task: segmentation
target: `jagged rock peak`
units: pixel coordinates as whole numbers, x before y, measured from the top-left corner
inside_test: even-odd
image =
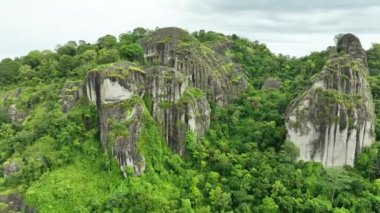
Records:
[[[374,140],[374,106],[370,88],[367,78],[368,73],[367,68],[364,63],[365,55],[361,46],[359,39],[351,34],[347,34],[340,37],[337,43],[338,47],[338,54],[333,56],[327,62],[321,73],[317,76],[310,87],[303,93],[295,99],[289,107],[286,114],[286,126],[289,140],[293,142],[300,150],[300,160],[321,162],[324,166],[338,166],[349,165],[353,166],[356,158],[363,148],[371,145]]]
[[[199,41],[181,28],[168,28],[158,29],[149,36],[141,40],[140,42],[144,50],[144,57],[149,64],[156,65],[166,66],[174,69],[186,76],[189,80],[190,86],[198,88],[207,94],[207,98],[221,106],[227,103],[229,98],[236,97],[246,88],[247,82],[245,74],[239,65],[235,64],[229,58],[217,53],[199,42]]]
[[[152,42],[156,42],[164,40],[170,38],[171,41],[175,42],[180,39],[183,38],[190,37],[189,33],[186,31],[180,28],[174,27],[167,27],[165,28],[160,28],[154,31],[152,35]]]
[[[345,33],[347,34],[341,34],[337,35],[337,51],[338,53],[343,52],[351,56],[351,57],[361,59],[366,66],[367,64],[367,58],[365,50],[363,49],[360,41],[359,38],[354,35],[350,33]]]

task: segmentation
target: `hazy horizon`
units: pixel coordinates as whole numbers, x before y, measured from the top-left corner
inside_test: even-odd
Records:
[[[354,0],[347,2],[342,0],[334,1],[303,2],[298,0],[289,0],[278,2],[271,0],[260,0],[253,2],[246,0],[236,1],[232,3],[226,0],[222,1],[211,0],[206,2],[198,0],[186,1],[162,0],[151,2],[144,0],[133,2],[127,2],[120,0],[103,1],[99,0],[65,0],[36,0],[32,1],[22,0],[4,0],[0,9],[0,24],[1,34],[0,59],[8,57],[12,58],[22,56],[33,50],[54,50],[56,45],[65,43],[70,40],[84,40],[92,43],[105,34],[117,35],[141,27],[152,29],[173,26],[179,27],[191,32],[203,29],[207,31],[214,31],[229,35],[234,34],[266,44],[272,52],[293,56],[301,56],[306,55],[313,51],[323,50],[327,47],[334,44],[334,36],[339,33],[352,32],[360,38],[365,49],[369,49],[372,43],[380,42],[380,26],[372,20],[380,18],[380,2],[373,0],[362,1]]]

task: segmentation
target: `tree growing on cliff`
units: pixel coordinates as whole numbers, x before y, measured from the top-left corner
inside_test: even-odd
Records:
[[[17,62],[11,59],[7,58],[8,59],[3,59],[0,63],[0,84],[6,84],[15,83],[19,76],[19,70],[20,64]]]
[[[144,56],[144,53],[142,48],[141,45],[134,43],[132,44],[130,44],[122,45],[119,50],[120,54],[121,57],[130,61],[142,61]]]

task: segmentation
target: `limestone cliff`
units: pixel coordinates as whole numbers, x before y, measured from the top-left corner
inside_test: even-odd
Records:
[[[184,139],[185,135],[188,130],[192,131],[199,137],[204,134],[209,125],[210,115],[210,107],[202,92],[189,86],[187,78],[182,74],[171,68],[158,66],[149,68],[144,71],[137,67],[129,65],[126,63],[122,63],[100,70],[96,70],[88,74],[87,79],[87,97],[97,106],[99,117],[100,125],[99,129],[102,146],[105,150],[110,151],[115,156],[123,171],[126,166],[132,166],[136,174],[141,174],[145,168],[145,162],[144,157],[138,149],[138,141],[141,131],[145,128],[143,114],[146,113],[154,118],[158,124],[162,127],[162,135],[166,140],[167,143],[172,149],[181,154],[184,150]],[[145,104],[142,99],[146,100]]]
[[[133,167],[135,174],[139,175],[145,170],[145,163],[144,159],[137,150],[137,140],[142,124],[142,116],[144,108],[138,103],[132,103],[126,102],[135,96],[139,97],[143,91],[143,80],[144,72],[122,64],[120,65],[111,67],[100,70],[95,70],[89,73],[87,77],[86,90],[88,99],[96,105],[99,117],[99,126],[100,138],[103,149],[112,154],[117,160],[120,166],[123,171],[129,166]]]
[[[172,27],[174,28],[164,28],[156,30],[151,36],[141,41],[143,47],[145,52],[145,57],[149,63],[171,67],[188,77],[190,85],[200,89],[206,93],[209,99],[214,101],[219,105],[223,105],[227,103],[229,98],[239,95],[246,88],[247,84],[245,75],[240,67],[232,62],[229,58],[223,56],[203,45],[185,31],[181,29]]]
[[[163,128],[165,139],[171,148],[181,155],[184,151],[184,138],[187,131],[190,130],[199,138],[209,126],[210,120],[210,106],[203,92],[195,88],[189,87],[188,78],[179,72],[171,68],[158,66],[147,70],[148,75],[147,77],[146,90],[148,97],[150,97],[152,104],[150,111],[152,116]]]
[[[184,154],[185,148],[184,139],[187,131],[192,131],[197,138],[201,137],[210,125],[210,110],[209,100],[219,105],[225,105],[230,98],[237,97],[246,87],[247,82],[245,75],[240,67],[227,58],[217,53],[203,45],[183,30],[176,28],[163,28],[155,31],[148,37],[140,41],[145,52],[146,66],[140,67],[136,64],[120,63],[100,68],[91,72],[87,75],[86,88],[88,98],[97,106],[100,124],[99,128],[102,147],[115,156],[123,171],[128,166],[132,166],[136,174],[140,174],[144,171],[146,164],[138,143],[141,132],[145,127],[143,115],[147,113],[153,119],[160,128],[162,136],[171,149],[180,154]],[[74,91],[67,85],[66,97],[76,97],[81,95]],[[67,110],[71,107],[71,98],[64,101]]]
[[[321,73],[316,77],[311,86],[290,105],[286,115],[286,126],[289,140],[295,143],[300,150],[300,160],[310,160],[320,162],[326,166],[332,166],[353,165],[355,158],[364,146],[368,146],[374,141],[374,108],[370,89],[367,80],[368,70],[366,66],[366,56],[358,38],[351,34],[345,34],[338,39],[336,51],[327,62]]]

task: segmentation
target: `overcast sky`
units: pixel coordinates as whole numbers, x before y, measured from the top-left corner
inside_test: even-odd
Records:
[[[211,30],[228,34],[235,34],[265,43],[273,52],[296,56],[306,55],[312,51],[319,51],[334,43],[333,38],[337,33],[351,32],[359,36],[365,48],[369,48],[371,44],[376,42],[380,43],[380,0],[320,0],[316,1],[298,0],[0,0],[0,58],[20,56],[26,54],[31,50],[54,49],[57,44],[62,44],[69,40],[85,40],[89,42],[94,42],[101,36],[108,34],[118,35],[140,26],[146,28],[153,29],[157,27],[178,26],[191,32],[200,29]]]

